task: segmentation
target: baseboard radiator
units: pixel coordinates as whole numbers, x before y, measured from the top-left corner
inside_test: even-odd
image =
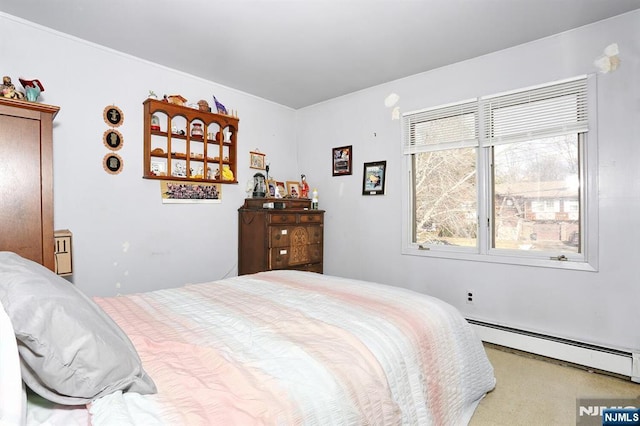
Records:
[[[482,341],[558,360],[563,361],[593,369],[629,377],[632,381],[640,383],[640,353],[633,353],[584,343],[489,323],[471,319],[467,319]]]

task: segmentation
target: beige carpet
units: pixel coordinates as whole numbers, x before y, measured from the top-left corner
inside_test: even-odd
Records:
[[[512,353],[490,345],[486,345],[487,354],[494,368],[497,382],[496,388],[481,401],[470,423],[471,426],[482,426],[487,425],[532,426],[536,425],[549,426],[576,425],[576,398],[611,398],[632,399],[640,397],[640,385],[630,381],[550,361],[520,353]]]

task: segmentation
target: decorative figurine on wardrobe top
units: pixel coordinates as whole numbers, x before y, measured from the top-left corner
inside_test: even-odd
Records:
[[[16,89],[9,76],[4,76],[2,83],[0,86],[0,95],[5,98],[14,99],[24,99],[24,94]]]
[[[27,100],[32,102],[36,102],[41,92],[43,92],[44,88],[41,82],[37,79],[30,80],[19,78],[20,83],[21,83],[25,90]]]
[[[309,186],[306,180],[306,175],[302,173],[301,177],[300,188],[300,198],[309,198]]]

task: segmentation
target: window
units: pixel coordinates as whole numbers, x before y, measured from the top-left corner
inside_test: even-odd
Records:
[[[408,180],[405,201],[409,214],[404,225],[404,253],[413,254],[592,270],[596,268],[597,187],[596,182],[595,134],[589,139],[589,131],[596,123],[590,116],[596,108],[589,108],[594,89],[590,77],[582,77],[555,83],[403,114],[403,138]]]

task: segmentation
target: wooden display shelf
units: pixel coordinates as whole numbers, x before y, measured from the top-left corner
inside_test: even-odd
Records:
[[[153,99],[147,99],[143,102],[144,110],[144,152],[143,177],[149,179],[237,184],[237,146],[238,118],[226,115],[213,113]],[[211,169],[213,175],[222,176],[223,167],[227,167],[233,172],[234,180],[229,180],[191,177],[189,174],[198,172],[195,168]],[[190,135],[194,123],[200,123],[204,135]],[[158,118],[160,130],[151,128],[153,115]],[[155,174],[152,161],[163,169],[163,174]],[[183,127],[183,133],[170,130],[178,126]],[[183,170],[188,176],[180,175],[179,169]],[[152,152],[161,148],[163,152]],[[207,135],[214,135],[211,139]],[[225,138],[224,134],[231,135]]]

